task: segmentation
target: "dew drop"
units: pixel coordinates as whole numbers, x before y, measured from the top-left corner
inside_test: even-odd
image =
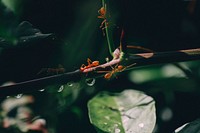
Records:
[[[64,86],[62,85],[61,85],[57,92],[62,92],[64,90]]]
[[[117,128],[115,129],[115,133],[120,133],[121,130]]]
[[[22,94],[17,94],[15,97],[18,99],[22,97],[24,95]]]
[[[42,90],[38,90],[41,92],[45,91],[45,89],[40,89]]]
[[[142,128],[144,127],[144,123],[140,123],[138,126]]]
[[[105,122],[104,125],[105,125],[109,124]]]
[[[66,84],[71,87],[74,85],[72,84],[74,83],[70,82]]]
[[[95,79],[93,78],[88,78],[90,79],[86,79],[86,82],[88,86],[93,86],[95,83]]]

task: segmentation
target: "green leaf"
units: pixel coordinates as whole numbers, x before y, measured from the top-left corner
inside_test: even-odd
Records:
[[[26,46],[32,44],[36,44],[41,41],[47,40],[51,40],[51,41],[55,40],[55,35],[51,33],[44,34],[38,29],[34,27],[33,26],[32,24],[27,21],[23,21],[15,28],[13,28],[11,34],[10,33],[9,37],[4,38],[0,37],[0,47],[3,48],[12,48],[17,46],[19,47]]]
[[[155,109],[155,103],[152,97],[148,96],[142,92],[134,90],[126,90],[120,93],[116,93],[102,92],[100,93],[88,102],[88,105],[90,121],[97,129],[97,130],[101,132],[126,133],[150,133],[153,131],[155,124],[156,120]]]
[[[54,39],[55,35],[54,37],[54,34],[50,33],[46,34],[40,33],[42,32],[38,29],[33,27],[33,25],[27,21],[24,21],[20,23],[16,29],[15,34],[16,35],[18,39],[18,43],[24,44],[22,43],[37,41],[42,39],[51,38],[49,39]]]

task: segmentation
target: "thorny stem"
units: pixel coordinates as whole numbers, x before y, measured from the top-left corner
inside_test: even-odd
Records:
[[[7,86],[0,86],[0,96],[5,96],[20,93],[28,92],[41,89],[49,85],[59,84],[65,84],[72,81],[77,82],[81,80],[83,78],[97,78],[104,75],[98,73],[93,73],[99,69],[105,69],[108,67],[116,65],[123,62],[119,59],[121,58],[116,58],[104,64],[102,64],[96,67],[89,68],[87,69],[83,72],[79,70],[76,70],[72,72],[69,72],[52,76],[26,81]],[[196,48],[198,49],[193,49],[174,51],[163,52],[153,53],[145,53],[129,55],[124,59],[126,63],[132,64],[135,63],[137,64],[130,68],[131,69],[141,66],[157,64],[166,63],[170,63],[186,61],[199,60],[200,58],[200,48]]]

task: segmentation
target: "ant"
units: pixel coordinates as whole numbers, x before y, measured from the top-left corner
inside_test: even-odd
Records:
[[[38,75],[45,72],[49,75],[52,75],[56,73],[56,74],[63,73],[65,72],[65,68],[60,64],[59,63],[58,68],[43,68],[37,73]]]
[[[105,73],[104,78],[109,80],[115,73],[121,72],[130,67],[131,67],[137,63],[133,63],[135,64],[132,64],[128,66],[117,65],[113,68],[114,67],[110,67],[113,69],[110,71],[98,71],[98,73],[102,73],[106,72],[106,75]]]
[[[98,11],[99,15],[98,18],[103,19],[102,23],[101,23],[100,27],[103,31],[108,25],[108,24],[106,16],[106,3],[105,6],[100,8]],[[105,23],[105,27],[104,25]]]
[[[80,69],[82,72],[86,69],[98,66],[99,65],[99,61],[94,61],[92,62],[88,57],[87,61],[88,65],[82,64],[82,67],[81,65]]]

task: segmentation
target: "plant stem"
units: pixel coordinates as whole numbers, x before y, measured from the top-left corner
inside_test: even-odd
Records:
[[[128,62],[133,63],[137,63],[136,67],[137,66],[141,66],[157,64],[166,63],[171,63],[187,61],[200,60],[200,48],[198,48],[194,49],[181,50],[175,51],[169,51],[163,52],[149,53],[135,54],[127,56]],[[148,56],[149,54],[149,58]]]
[[[106,19],[105,25],[104,23],[105,27],[106,37],[109,50],[110,55],[113,56],[113,52],[115,49],[115,48],[112,36],[112,28],[111,27],[109,28],[110,27],[106,24],[112,20],[109,19],[109,15],[107,7],[108,4],[104,1],[106,0],[102,0],[102,5],[104,8],[106,12],[105,16],[106,14],[105,18],[106,16],[105,20]]]
[[[14,94],[24,93],[39,90],[49,85],[53,85],[58,84],[58,85],[65,84],[68,82],[76,82],[80,81],[83,77],[84,73],[79,70],[75,70],[75,71],[62,74],[36,79],[31,80],[22,82],[7,86],[0,86],[0,96],[6,96]],[[196,48],[198,49],[193,49],[174,51],[161,52],[153,53],[144,53],[138,54],[128,55],[125,60],[124,60],[126,64],[132,64],[137,63],[131,68],[146,66],[144,65],[149,65],[165,63],[169,63],[180,62],[185,61],[200,60],[200,48]],[[116,60],[111,60],[111,61],[104,64],[101,64],[97,69],[93,69],[89,68],[87,68],[92,70],[88,71],[84,74],[87,75],[87,78],[96,78],[100,77],[105,74],[96,73],[92,73],[98,69],[103,69],[110,68],[111,65],[117,65],[120,61],[120,59],[114,59]]]
[[[60,74],[46,77],[35,79],[27,81],[16,83],[12,85],[4,86],[0,86],[0,95],[1,97],[5,97],[10,95],[23,93],[36,91],[44,88],[48,86],[49,85],[59,85],[66,84],[68,82],[76,82],[81,80],[82,74],[79,70],[76,70],[76,71],[64,73],[65,74]]]

